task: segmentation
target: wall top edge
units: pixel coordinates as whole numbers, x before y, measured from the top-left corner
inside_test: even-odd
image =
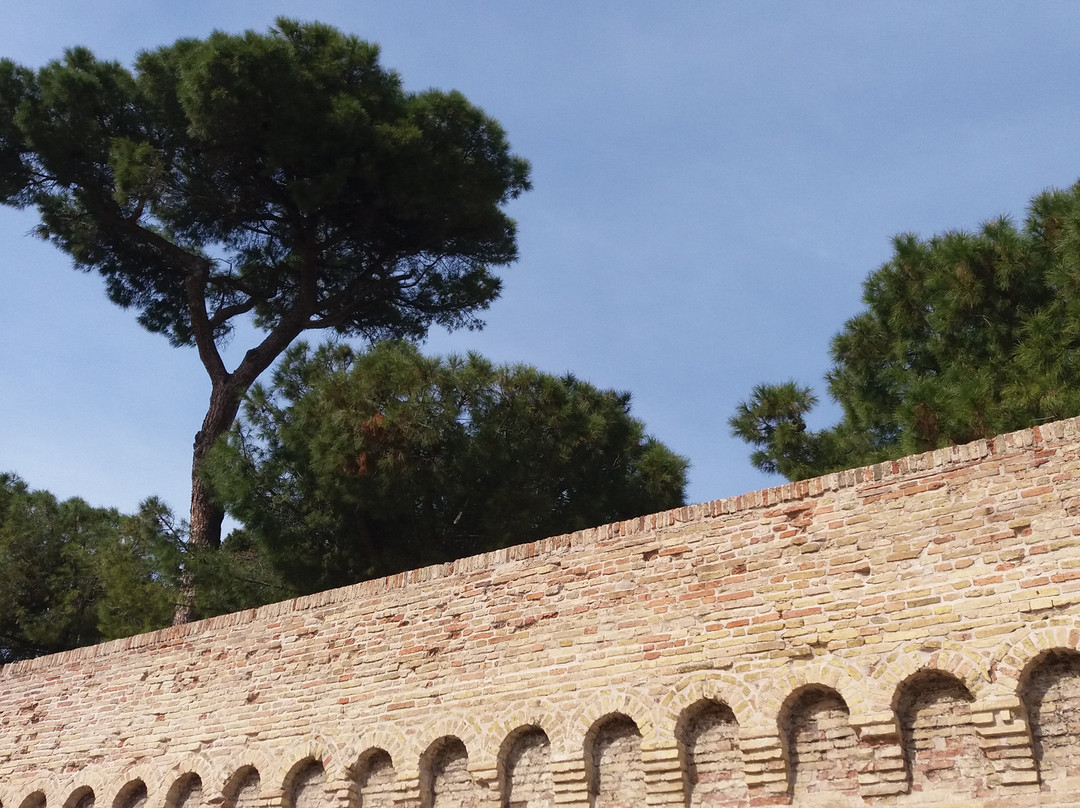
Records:
[[[678,508],[512,546],[432,566],[415,569],[380,578],[178,626],[0,666],[0,679],[21,676],[89,659],[127,653],[146,647],[182,644],[186,638],[361,597],[370,597],[425,581],[494,568],[499,565],[532,558],[538,560],[562,548],[592,544],[609,539],[722,516],[731,516],[809,499],[849,488],[868,489],[904,478],[916,479],[952,468],[964,467],[1080,440],[1080,416],[962,444],[862,467],[858,467],[817,477]]]

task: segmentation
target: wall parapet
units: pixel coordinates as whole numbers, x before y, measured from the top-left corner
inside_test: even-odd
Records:
[[[1080,419],[1070,419],[977,442],[584,530],[229,615],[0,668],[0,807],[14,808],[187,808],[222,803],[228,808],[308,808],[306,803],[417,806],[811,805],[1074,804],[1080,782],[1080,588]]]

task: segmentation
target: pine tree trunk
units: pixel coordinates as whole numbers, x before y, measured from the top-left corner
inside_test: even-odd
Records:
[[[194,551],[209,549],[215,550],[220,547],[224,510],[214,499],[200,472],[205,457],[219,437],[225,433],[235,420],[243,391],[238,385],[229,382],[215,385],[211,393],[209,408],[200,431],[196,434],[193,446],[191,507],[189,530],[189,548]],[[192,570],[188,567],[182,571],[180,595],[175,609],[173,624],[178,625],[197,619],[194,605],[195,597],[195,583]]]

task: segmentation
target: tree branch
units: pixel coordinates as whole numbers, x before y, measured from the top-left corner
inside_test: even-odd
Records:
[[[252,298],[243,302],[223,307],[214,312],[208,321],[211,328],[216,329],[233,317],[249,312],[255,307],[256,301]]]
[[[214,386],[226,380],[229,375],[214,339],[214,330],[206,310],[206,288],[211,275],[212,264],[210,259],[187,250],[154,231],[122,216],[114,205],[104,204],[98,199],[99,213],[114,224],[120,232],[131,236],[160,254],[166,267],[183,278],[191,327],[200,358]]]
[[[184,283],[187,296],[188,309],[192,332],[200,358],[210,377],[212,386],[216,387],[228,380],[230,375],[225,366],[214,338],[214,330],[206,310],[206,285],[210,272],[210,263],[208,259],[191,256],[190,271],[185,276]]]

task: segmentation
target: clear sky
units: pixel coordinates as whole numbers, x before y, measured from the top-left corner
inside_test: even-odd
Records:
[[[130,65],[137,51],[214,30],[268,29],[277,15],[320,20],[382,45],[384,64],[397,70],[409,89],[458,89],[504,124],[515,151],[532,162],[534,190],[513,204],[522,258],[504,273],[505,287],[480,333],[432,333],[424,349],[431,353],[478,351],[497,361],[527,363],[633,393],[633,408],[651,433],[691,460],[689,501],[716,499],[781,482],[753,471],[745,445],[729,436],[727,419],[756,383],[794,379],[823,392],[830,337],[860,308],[861,280],[888,258],[894,233],[970,229],[1001,213],[1021,218],[1033,193],[1080,179],[1080,80],[1080,4],[1069,2],[705,2],[425,0],[266,2],[37,0],[10,8],[0,29],[0,55],[37,67],[77,44]],[[75,272],[60,252],[28,235],[35,216],[0,207],[0,469],[18,472],[31,486],[131,511],[149,494],[160,495],[182,515],[187,513],[191,442],[205,411],[209,385],[194,350],[174,349],[107,301],[100,278]],[[822,406],[818,426],[836,419],[835,407]],[[249,345],[241,333],[231,346],[234,359]]]

